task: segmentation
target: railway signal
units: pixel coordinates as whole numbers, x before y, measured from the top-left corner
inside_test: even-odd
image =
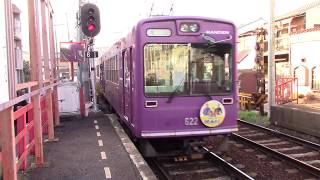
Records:
[[[83,34],[89,37],[93,37],[97,35],[100,31],[100,13],[98,8],[96,5],[89,3],[85,3],[81,8],[81,25]]]

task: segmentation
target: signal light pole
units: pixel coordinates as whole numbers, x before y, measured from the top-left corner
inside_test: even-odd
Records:
[[[93,105],[93,109],[96,113],[98,110],[97,106],[96,91],[95,86],[96,82],[95,71],[95,65],[94,58],[97,58],[97,52],[93,50],[93,39],[100,31],[101,26],[100,25],[100,13],[98,8],[96,5],[89,3],[85,3],[87,4],[83,4],[80,8],[80,19],[81,29],[84,35],[88,37],[89,37],[87,43],[87,50],[85,53],[85,58],[88,59],[89,63],[88,62],[89,67],[91,83],[92,94],[93,98],[92,97]]]
[[[96,51],[93,51],[93,42],[92,44],[88,44],[88,48],[85,54],[89,61],[90,73],[91,86],[92,90],[93,102],[93,111],[96,112],[98,111],[97,102],[96,91],[95,87],[96,81],[95,64],[94,58],[97,58],[97,53],[93,53]],[[89,42],[91,41],[90,39]]]

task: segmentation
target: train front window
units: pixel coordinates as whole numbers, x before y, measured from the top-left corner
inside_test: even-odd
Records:
[[[232,63],[231,46],[230,44],[215,44],[211,45],[205,44],[147,44],[144,48],[144,91],[147,96],[170,96],[168,97],[179,95],[212,95],[231,92],[231,68]]]
[[[152,95],[156,96],[169,95],[173,92],[176,92],[176,94],[187,94],[188,92],[187,88],[188,76],[188,53],[189,55],[188,45],[184,44],[149,44],[144,47],[144,77],[145,91],[146,95]]]
[[[191,87],[190,94],[198,95],[207,94],[212,94],[212,95],[231,92],[231,80],[231,68],[232,63],[231,58],[231,44],[215,44],[211,45],[203,44],[193,44],[191,50],[190,54],[191,54],[190,59],[191,63],[190,68],[191,69],[190,80]]]

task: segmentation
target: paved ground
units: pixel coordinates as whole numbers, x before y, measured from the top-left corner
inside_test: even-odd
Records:
[[[23,177],[23,179],[40,180],[92,180],[109,179],[130,180],[141,179],[139,173],[130,159],[120,140],[116,134],[107,116],[99,116],[101,117],[88,119],[70,118],[67,121],[62,122],[64,126],[56,129],[56,135],[59,139],[59,142],[52,142],[44,145],[45,151],[45,161],[49,163],[49,167],[33,169],[27,172]]]

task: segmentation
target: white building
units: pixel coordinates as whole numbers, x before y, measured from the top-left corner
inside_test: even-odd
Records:
[[[276,79],[285,78],[298,78],[298,94],[306,94],[313,91],[320,92],[320,12],[320,1],[315,1],[314,3],[310,3],[284,15],[277,17],[275,21],[276,35],[274,43],[275,51]],[[256,27],[249,24],[248,26],[239,29],[239,62],[238,66],[240,73],[244,70],[250,71],[254,71],[255,61],[255,52],[256,36],[254,32]],[[267,41],[268,37],[266,37],[264,53],[264,57],[265,67],[267,68],[268,51],[267,46],[268,42]],[[266,30],[266,24],[259,27],[264,27]]]

